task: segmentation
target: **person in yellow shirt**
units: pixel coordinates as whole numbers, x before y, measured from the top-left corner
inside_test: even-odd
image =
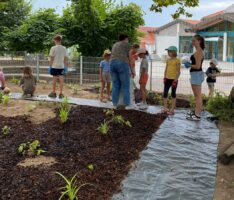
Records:
[[[163,94],[164,102],[164,112],[173,116],[176,105],[176,92],[178,84],[178,80],[180,75],[180,72],[181,62],[179,58],[177,58],[177,49],[175,46],[171,46],[167,49],[166,50],[168,51],[168,55],[169,57],[166,62],[166,68],[164,74],[164,90]],[[170,109],[168,107],[168,93],[170,89],[171,87],[172,105]]]

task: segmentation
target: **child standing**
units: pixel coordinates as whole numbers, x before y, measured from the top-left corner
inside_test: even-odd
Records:
[[[134,80],[135,76],[136,76],[135,63],[138,58],[138,53],[137,55],[138,49],[141,47],[137,44],[134,44],[131,49],[129,53],[129,58],[130,74],[130,93],[131,105],[135,106],[134,89],[135,85]]]
[[[217,67],[218,63],[219,62],[215,59],[211,59],[210,63],[210,67],[208,68],[206,72],[207,78],[207,82],[209,90],[209,97],[213,97],[214,93],[214,85],[216,82],[216,75],[221,72],[219,70]]]
[[[105,50],[103,54],[104,61],[103,59],[100,64],[100,70],[99,74],[101,83],[101,92],[100,101],[103,101],[104,99],[104,91],[106,87],[107,89],[108,100],[111,101],[111,96],[110,89],[111,83],[110,66],[111,51],[109,50]]]
[[[164,105],[164,112],[168,114],[174,114],[174,112],[176,105],[176,92],[178,84],[178,80],[180,75],[180,71],[181,65],[180,59],[177,58],[177,49],[175,46],[171,46],[167,49],[166,49],[168,52],[169,59],[167,59],[166,64],[166,68],[164,74],[164,90],[163,95],[164,101],[163,99]],[[172,100],[172,105],[171,109],[168,109],[168,93],[170,89],[171,87],[172,93],[171,92]]]
[[[53,77],[53,90],[49,95],[49,97],[54,98],[58,97],[57,96],[56,91],[56,84],[59,79],[60,85],[60,92],[59,97],[60,99],[64,98],[63,92],[64,78],[65,71],[66,67],[64,66],[68,66],[68,54],[67,49],[63,46],[61,45],[62,41],[62,36],[58,35],[54,37],[54,42],[55,44],[56,45],[51,48],[49,56],[50,56],[50,73]]]
[[[142,98],[142,102],[138,104],[137,103],[137,107],[138,105],[140,110],[144,110],[147,109],[146,94],[146,86],[148,79],[148,59],[147,61],[148,51],[146,49],[142,48],[141,47],[138,51],[138,55],[142,60],[141,59],[140,70],[140,79],[139,81],[141,93]]]
[[[10,89],[6,87],[6,83],[4,74],[2,68],[0,68],[0,91],[3,91],[4,94],[6,94],[10,93]]]
[[[23,92],[23,96],[31,95],[29,96],[33,97],[36,87],[36,78],[33,76],[31,67],[30,66],[26,66],[23,71],[23,75],[20,81],[20,85],[22,88]]]

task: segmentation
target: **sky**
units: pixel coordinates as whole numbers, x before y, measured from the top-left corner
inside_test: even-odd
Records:
[[[148,26],[159,27],[171,21],[172,21],[171,14],[176,10],[176,6],[171,7],[164,9],[162,13],[155,13],[149,10],[150,7],[153,1],[151,0],[116,0],[117,2],[121,2],[121,1],[125,4],[131,3],[132,2],[137,4],[142,7],[145,13],[144,17],[145,21],[145,26]],[[200,6],[196,8],[188,9],[189,12],[193,14],[193,17],[190,19],[198,20],[205,16],[225,9],[229,6],[233,4],[234,2],[233,0],[200,0]],[[40,8],[55,8],[58,13],[60,14],[62,13],[62,9],[67,6],[68,3],[64,0],[32,0],[33,7],[34,11],[39,9]],[[182,16],[181,18],[186,18]]]

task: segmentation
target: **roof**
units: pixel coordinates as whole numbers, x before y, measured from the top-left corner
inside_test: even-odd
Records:
[[[150,27],[144,26],[140,26],[138,29],[139,32],[144,32],[145,33],[149,32],[153,32],[157,30],[157,27]]]
[[[158,28],[155,32],[159,32],[169,27],[179,23],[183,23],[186,24],[192,28],[192,26],[200,22],[197,20],[193,20],[181,19],[177,19],[173,21]]]
[[[192,20],[186,19],[182,19],[184,22],[194,25],[198,24],[200,21],[198,20]]]
[[[140,41],[143,46],[146,44],[155,44],[155,35],[154,33],[157,29],[157,27],[148,27],[142,26],[138,28],[138,31],[144,33],[145,33],[143,37],[140,37]]]
[[[212,18],[220,15],[222,15],[226,12],[223,10],[218,12],[217,12],[206,16],[201,19],[204,20]]]

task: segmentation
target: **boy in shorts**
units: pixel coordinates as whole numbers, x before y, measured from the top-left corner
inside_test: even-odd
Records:
[[[108,100],[111,101],[111,95],[110,91],[111,83],[110,66],[111,51],[109,50],[105,50],[103,54],[104,61],[103,59],[100,64],[100,74],[101,88],[101,92],[100,101],[103,101],[104,99],[104,92],[106,86],[107,90]]]
[[[65,70],[65,66],[68,66],[68,54],[67,49],[63,46],[61,45],[62,41],[62,36],[58,35],[54,37],[54,42],[55,44],[56,45],[51,48],[49,56],[50,56],[50,73],[53,77],[53,90],[49,95],[49,97],[54,98],[58,97],[57,96],[56,91],[56,84],[59,79],[60,85],[60,90],[59,97],[60,99],[64,98],[63,92],[64,78]]]

